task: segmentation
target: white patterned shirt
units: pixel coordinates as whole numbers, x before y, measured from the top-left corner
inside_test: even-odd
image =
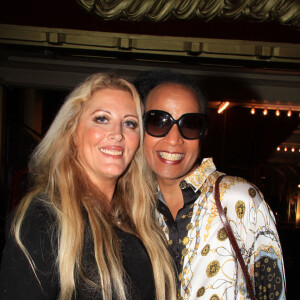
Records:
[[[180,284],[179,299],[236,300],[248,299],[246,282],[242,271],[218,213],[214,198],[214,188],[216,180],[222,173],[216,171],[212,158],[203,160],[201,165],[181,183],[182,190],[187,187],[199,196],[193,202],[187,204],[189,211],[181,214],[178,211],[178,218],[170,220],[171,215],[164,204],[160,202],[158,217],[160,223],[166,235],[170,245],[179,244],[176,249],[180,249],[180,254],[176,258],[179,269],[179,278]],[[256,299],[286,299],[285,292],[285,277],[282,252],[274,216],[259,190],[254,185],[239,177],[226,176],[220,183],[220,199],[223,207],[248,269],[255,291]],[[180,222],[184,222],[184,237],[179,238],[176,229]],[[172,221],[175,225],[172,229],[170,226]],[[164,202],[162,198],[160,193],[160,200]]]

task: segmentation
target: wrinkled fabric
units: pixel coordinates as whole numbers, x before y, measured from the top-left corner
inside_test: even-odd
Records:
[[[221,299],[234,300],[249,299],[245,279],[217,210],[214,198],[214,191],[216,179],[223,173],[217,171],[212,159],[208,158],[180,183],[182,191],[188,189],[199,196],[191,204],[188,199],[192,193],[183,192],[184,202],[189,204],[182,208],[187,213],[177,212],[182,217],[170,220],[171,215],[161,198],[157,216],[169,242],[170,250],[176,242],[179,246],[171,251],[177,262],[180,286],[179,299],[206,299],[217,300]],[[257,299],[286,299],[285,290],[285,275],[282,251],[276,226],[275,218],[270,208],[264,199],[262,194],[254,185],[239,177],[227,176],[220,183],[220,200],[240,249],[252,281]],[[177,231],[183,223],[181,218],[189,220],[184,230]],[[175,249],[180,249],[181,253],[174,255]],[[170,227],[170,223],[175,225]]]

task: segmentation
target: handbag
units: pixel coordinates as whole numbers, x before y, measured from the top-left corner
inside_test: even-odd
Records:
[[[235,252],[237,258],[239,262],[242,269],[250,296],[251,300],[256,300],[255,295],[252,283],[251,282],[250,276],[249,274],[243,258],[241,254],[240,250],[233,233],[229,223],[227,219],[220,201],[220,198],[219,185],[221,181],[226,175],[222,175],[217,178],[215,185],[215,200],[218,212],[221,220],[223,224],[230,241],[231,244]]]

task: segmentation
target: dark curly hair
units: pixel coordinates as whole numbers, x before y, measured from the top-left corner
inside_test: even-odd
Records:
[[[148,95],[151,91],[151,90],[160,85],[163,84],[173,83],[178,84],[185,86],[193,91],[202,109],[205,114],[207,113],[207,101],[205,97],[195,82],[188,76],[184,74],[176,72],[166,69],[161,69],[159,70],[154,70],[143,74],[135,80],[134,84],[137,89],[144,104],[146,103]]]

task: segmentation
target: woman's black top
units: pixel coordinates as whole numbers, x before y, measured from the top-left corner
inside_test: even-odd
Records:
[[[6,243],[2,257],[0,277],[0,299],[5,300],[57,299],[60,292],[60,288],[56,261],[57,255],[57,251],[53,245],[57,243],[51,242],[52,232],[56,230],[56,219],[44,205],[35,201],[36,202],[29,207],[22,226],[21,235],[24,244],[34,262],[37,276],[42,286],[40,286],[31,268],[27,259],[9,232],[10,226],[10,222],[8,222],[6,237]],[[117,229],[116,231],[120,242],[124,269],[128,276],[128,288],[129,294],[128,299],[132,300],[151,299],[155,299],[155,288],[151,263],[147,253],[143,245],[139,239],[132,235]],[[94,250],[90,230],[86,230],[84,248],[82,261],[83,269],[87,276],[92,276],[96,269],[96,264],[94,256]],[[97,290],[91,289],[81,278],[76,283],[76,290],[72,299],[102,299],[101,293]]]

